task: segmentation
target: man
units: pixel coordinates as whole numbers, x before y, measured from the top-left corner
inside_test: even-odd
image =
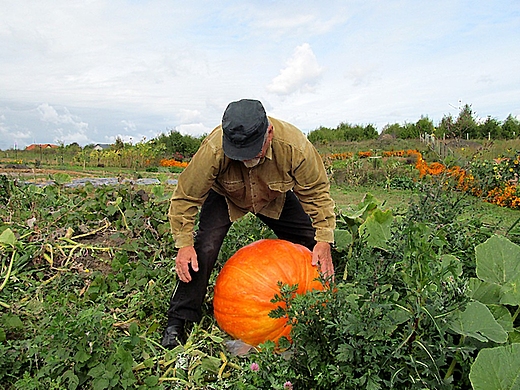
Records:
[[[325,169],[319,154],[303,133],[291,124],[267,116],[261,103],[256,100],[243,99],[229,104],[224,113],[221,125],[215,128],[204,140],[188,166],[179,177],[177,187],[172,197],[168,216],[178,252],[176,259],[176,271],[179,279],[172,296],[168,313],[168,324],[163,335],[162,345],[170,349],[185,342],[187,337],[186,328],[187,323],[199,322],[202,317],[201,307],[204,300],[209,279],[223,241],[233,221],[251,212],[271,228],[278,238],[304,245],[312,251],[312,264],[318,266],[324,277],[332,277],[334,273],[330,246],[333,241],[335,224],[334,203],[329,192],[329,184]],[[194,236],[195,220],[200,208],[198,230]]]

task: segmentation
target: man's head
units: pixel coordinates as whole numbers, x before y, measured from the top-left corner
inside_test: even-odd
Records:
[[[259,155],[263,148],[269,123],[263,105],[258,100],[243,99],[238,101],[232,102],[227,106],[222,119],[223,139],[222,143],[224,152],[231,159],[244,161],[253,159]]]

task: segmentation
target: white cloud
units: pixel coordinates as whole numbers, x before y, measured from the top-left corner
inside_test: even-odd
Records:
[[[136,124],[133,121],[129,120],[122,120],[121,122],[123,125],[125,131],[131,132],[135,132],[137,128]]]
[[[59,114],[55,108],[46,103],[38,105],[37,110],[40,114],[40,119],[45,122],[48,122],[54,124],[68,124],[72,125],[77,128],[84,131],[88,128],[88,123],[83,122],[78,117],[71,114],[66,107],[63,109],[65,114]]]
[[[323,72],[323,68],[318,63],[317,59],[308,43],[303,44],[295,49],[293,54],[286,64],[287,65],[272,81],[267,87],[267,91],[280,95],[288,95],[296,91],[305,92],[313,91],[315,85]]]
[[[73,143],[77,143],[80,145],[85,145],[92,142],[89,138],[86,133],[80,132],[72,132],[72,133],[60,131],[60,135],[54,140],[57,142],[62,143],[66,145]]]
[[[200,136],[204,134],[209,134],[213,128],[210,128],[201,123],[193,123],[191,124],[184,124],[176,127],[176,130],[180,133],[184,135],[187,135]]]
[[[198,110],[181,109],[180,112],[180,122],[184,124],[189,123],[197,122],[200,121],[201,116],[201,112]]]

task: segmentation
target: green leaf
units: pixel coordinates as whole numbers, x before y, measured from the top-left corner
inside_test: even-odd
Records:
[[[511,344],[494,348],[486,349],[482,349],[478,354],[471,368],[469,376],[471,382],[474,390],[507,390],[520,389],[520,344]]]
[[[520,247],[502,236],[495,235],[482,244],[480,244],[475,248],[477,265],[476,270],[477,276],[481,279],[487,282],[496,284],[501,286],[501,297],[500,304],[520,305]]]
[[[90,369],[88,373],[92,378],[98,378],[102,377],[106,370],[105,366],[103,363],[99,363],[99,364]]]
[[[509,310],[505,306],[501,305],[487,305],[490,311],[494,317],[506,332],[511,332],[514,330],[513,325],[513,319],[511,314]]]
[[[520,330],[514,330],[514,331],[509,333],[509,342],[512,343],[519,343],[520,345]]]
[[[210,334],[209,337],[212,341],[213,342],[217,343],[221,343],[225,340],[223,338],[215,335]]]
[[[16,244],[16,238],[14,234],[10,228],[6,228],[0,235],[0,244],[4,244],[8,245],[13,246]]]
[[[110,384],[110,382],[108,379],[104,378],[95,378],[92,382],[93,390],[103,390],[109,388]]]
[[[1,317],[1,322],[9,329],[22,329],[23,327],[23,323],[19,316],[15,315],[6,314]]]
[[[53,175],[51,175],[51,178],[56,184],[61,185],[67,183],[69,183],[71,180],[71,176],[67,174],[63,173],[57,173]]]
[[[458,258],[454,256],[449,254],[446,254],[441,256],[441,262],[442,268],[449,271],[450,272],[446,274],[446,277],[457,277],[461,276],[463,272],[462,265],[462,264]]]
[[[6,334],[4,329],[0,327],[0,343],[6,340]]]
[[[131,370],[134,364],[133,358],[130,352],[126,351],[123,347],[118,347],[116,354],[120,363],[122,368],[126,371]]]
[[[221,365],[222,361],[218,358],[210,356],[208,356],[201,359],[201,366],[204,371],[208,371],[216,373]]]
[[[337,249],[341,251],[341,250],[345,250],[352,245],[353,241],[353,237],[351,233],[349,231],[341,229],[336,229],[334,232],[334,238]]]
[[[133,336],[138,335],[139,329],[138,325],[135,322],[131,322],[129,326],[128,331],[132,337]]]
[[[500,286],[493,283],[485,282],[480,280],[476,278],[470,278],[468,285],[469,291],[469,296],[474,299],[482,303],[487,304],[500,304]]]
[[[367,240],[367,245],[370,247],[385,249],[387,248],[387,243],[391,235],[391,227],[393,220],[392,210],[383,211],[379,209],[376,209],[369,215],[364,223],[360,226],[359,231],[360,236],[365,236]]]
[[[64,373],[62,377],[63,379],[68,381],[68,389],[70,390],[76,390],[79,384],[79,380],[78,376],[74,373],[73,369],[69,369]]]
[[[153,376],[148,376],[148,377],[144,379],[144,384],[149,387],[151,387],[155,386],[159,383],[159,379],[157,376],[151,375]]]
[[[147,335],[152,334],[159,328],[160,324],[158,321],[154,321],[146,331],[146,333]]]
[[[90,357],[90,354],[86,352],[82,347],[76,354],[75,353],[74,359],[76,362],[83,363],[87,361]]]
[[[475,301],[469,303],[465,310],[456,314],[450,327],[454,331],[459,334],[472,337],[482,342],[486,342],[489,340],[499,343],[503,343],[507,341],[508,335],[501,325],[497,322],[490,311],[487,306],[479,302]]]

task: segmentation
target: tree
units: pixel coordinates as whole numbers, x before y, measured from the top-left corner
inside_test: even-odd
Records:
[[[480,137],[483,138],[499,139],[503,138],[501,124],[497,119],[488,116],[485,122],[479,125],[479,129]]]
[[[377,130],[374,125],[370,124],[369,124],[367,125],[366,125],[363,132],[364,138],[365,139],[367,140],[372,139],[377,139],[379,135],[378,131]]]
[[[435,129],[433,123],[433,121],[426,116],[421,116],[421,118],[416,122],[415,127],[415,137],[412,138],[418,138],[421,134],[426,134],[430,135],[434,133]]]
[[[164,150],[166,155],[171,156],[180,154],[185,158],[189,158],[195,154],[205,136],[197,137],[189,135],[183,135],[178,131],[174,129],[171,129],[168,135],[162,134],[150,142],[157,146],[164,145]]]
[[[382,134],[389,135],[390,135],[396,138],[400,138],[402,132],[402,128],[400,124],[396,123],[392,124],[389,124],[385,125],[382,131]]]
[[[455,138],[456,136],[455,132],[454,131],[454,122],[453,118],[451,114],[447,114],[449,115],[444,115],[436,131],[435,132],[435,136],[438,138],[445,138],[443,137],[451,138]]]
[[[520,134],[520,121],[518,118],[514,117],[510,114],[509,115],[504,122],[502,126],[502,134],[505,139],[513,139],[519,136]]]
[[[471,105],[466,104],[461,110],[457,119],[454,125],[454,130],[456,137],[463,138],[479,138],[478,130],[478,126],[475,120]]]
[[[118,136],[117,135],[114,145],[112,147],[114,148],[112,149],[119,151],[124,149],[125,145],[123,140]]]

